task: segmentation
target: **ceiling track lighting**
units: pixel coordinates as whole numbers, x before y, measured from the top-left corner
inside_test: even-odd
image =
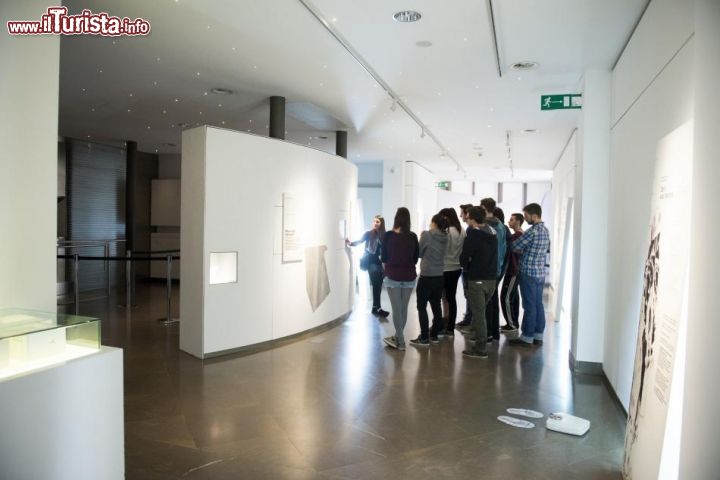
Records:
[[[512,150],[511,143],[510,138],[511,140],[510,130],[506,130],[506,142],[508,159],[510,172],[511,172],[511,178],[514,178],[514,169],[512,157]]]
[[[396,111],[398,103],[397,100],[393,100],[393,101],[390,108],[391,111],[394,112]]]
[[[330,21],[326,20],[320,11],[312,4],[307,0],[298,0],[303,7],[315,18],[374,80],[397,104],[421,129],[421,139],[426,135],[431,138],[441,151],[446,153],[446,157],[453,161],[462,172],[467,173],[457,160],[451,154],[447,153],[447,149],[437,137],[407,105],[400,97],[350,43],[343,37],[341,33],[334,28]],[[433,172],[426,168],[431,173]]]

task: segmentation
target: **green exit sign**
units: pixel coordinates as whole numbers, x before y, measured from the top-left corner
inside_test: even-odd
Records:
[[[582,106],[582,94],[555,94],[553,95],[541,95],[541,110],[574,109],[580,109]]]
[[[438,189],[449,190],[451,182],[449,181],[441,181],[437,183],[437,187]]]

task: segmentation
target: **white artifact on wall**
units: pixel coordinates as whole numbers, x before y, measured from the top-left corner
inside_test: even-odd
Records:
[[[294,195],[283,192],[283,211],[282,234],[282,263],[301,262],[303,258],[303,247],[300,229],[300,219],[298,207],[298,202]]]
[[[330,293],[330,286],[329,279],[325,257],[325,253],[327,250],[327,246],[324,245],[316,247],[310,247],[305,250],[306,288],[311,307],[313,312],[317,310]]]
[[[665,450],[669,455],[678,455],[664,447],[668,414],[674,414],[678,406],[670,402],[672,388],[682,388],[682,378],[673,378],[673,372],[676,368],[679,332],[684,329],[686,321],[687,282],[691,225],[690,225],[693,123],[688,122],[665,137],[658,143],[657,160],[651,215],[650,239],[645,262],[641,308],[627,430],[623,471],[624,478],[658,478]]]

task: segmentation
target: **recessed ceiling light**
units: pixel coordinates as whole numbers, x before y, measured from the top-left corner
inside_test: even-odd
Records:
[[[431,41],[423,40],[422,41],[418,41],[416,42],[416,46],[425,48],[428,47],[432,46],[432,42]]]
[[[521,132],[524,133],[528,134],[532,133],[536,133],[538,131],[535,129],[522,129]]]
[[[423,17],[419,12],[411,10],[407,10],[405,11],[401,11],[394,14],[393,17],[396,21],[403,23],[409,23],[418,21]]]
[[[229,89],[216,87],[211,89],[210,92],[217,95],[230,95],[234,93],[234,91]]]
[[[511,68],[515,70],[531,70],[536,68],[540,65],[536,62],[530,61],[522,61],[520,62],[512,63]]]

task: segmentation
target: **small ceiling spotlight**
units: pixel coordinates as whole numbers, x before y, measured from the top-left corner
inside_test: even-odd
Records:
[[[525,134],[528,134],[537,133],[537,130],[535,129],[522,129],[521,132]]]
[[[421,13],[411,10],[404,11],[399,11],[393,15],[393,19],[401,23],[410,23],[419,21],[422,17]]]
[[[420,137],[421,139],[425,137],[426,133],[425,134],[425,129],[422,129],[421,132]]]
[[[235,92],[234,91],[229,89],[223,88],[216,88],[211,88],[210,92],[217,95],[231,95]]]
[[[446,156],[446,152],[444,151],[443,150],[440,154],[440,158],[444,158]]]
[[[391,111],[395,112],[397,108],[398,103],[397,100],[394,99],[390,108]]]
[[[423,48],[427,48],[432,46],[432,42],[426,40],[416,41],[416,46],[419,47]]]

